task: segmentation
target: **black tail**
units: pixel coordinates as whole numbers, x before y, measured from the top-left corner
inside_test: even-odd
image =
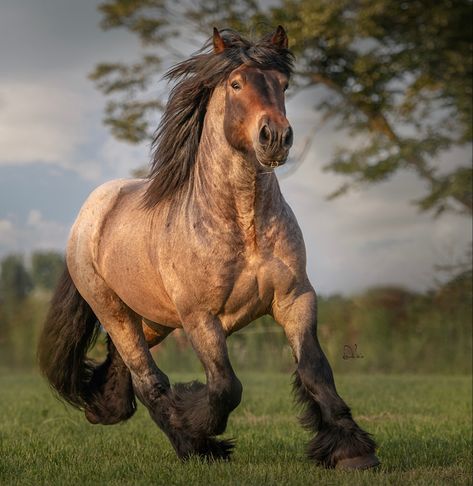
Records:
[[[95,368],[94,363],[86,358],[87,351],[94,343],[98,335],[100,327],[94,312],[77,290],[66,267],[65,271],[61,277],[51,303],[39,344],[38,353],[39,364],[41,371],[47,378],[51,385],[63,399],[78,408],[85,408],[89,394],[88,387]]]
[[[91,423],[112,424],[129,419],[137,409],[130,373],[117,351],[112,341],[108,339],[108,355],[104,362],[99,364],[87,359],[87,352],[94,344],[99,333],[100,325],[93,311],[77,290],[66,267],[56,289],[40,340],[38,351],[39,366],[42,372],[47,378],[52,386],[62,398],[77,408],[84,409],[87,418]]]

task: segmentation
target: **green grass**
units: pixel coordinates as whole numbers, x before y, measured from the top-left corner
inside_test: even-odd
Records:
[[[472,465],[471,446],[472,428],[471,377],[431,376],[397,376],[379,375],[338,377],[338,391],[351,406],[360,424],[376,436],[382,466],[375,471],[343,472],[322,469],[310,463],[304,456],[304,446],[309,436],[298,425],[290,391],[290,376],[275,374],[240,374],[244,387],[243,404],[232,414],[225,436],[238,438],[232,462],[208,464],[195,459],[183,464],[177,460],[168,442],[151,420],[142,405],[129,423],[109,427],[89,425],[81,413],[57,401],[38,375],[0,375],[0,484],[43,485],[208,485],[326,485],[471,484]],[[190,377],[180,374],[172,379],[186,380]]]

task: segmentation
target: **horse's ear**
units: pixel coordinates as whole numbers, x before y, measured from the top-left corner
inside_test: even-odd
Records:
[[[288,38],[286,33],[284,29],[281,25],[279,25],[276,30],[271,39],[271,43],[277,47],[287,49],[288,47]]]
[[[213,29],[213,41],[214,53],[219,54],[219,53],[223,52],[226,47],[225,43],[217,28],[215,26]]]

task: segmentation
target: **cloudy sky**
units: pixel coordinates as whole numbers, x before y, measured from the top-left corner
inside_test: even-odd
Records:
[[[0,14],[0,257],[13,252],[28,253],[35,249],[64,249],[69,229],[83,201],[94,187],[109,179],[129,176],[131,169],[144,165],[149,160],[149,147],[129,145],[115,141],[101,122],[105,100],[86,77],[98,61],[133,60],[139,48],[134,38],[125,32],[102,32],[98,25],[100,18],[95,0],[1,0]],[[304,232],[308,255],[308,271],[314,286],[322,293],[352,293],[377,284],[398,284],[419,290],[431,287],[434,279],[439,276],[433,265],[453,263],[463,255],[471,237],[471,225],[463,218],[450,216],[434,220],[426,214],[418,214],[410,202],[422,193],[422,185],[409,174],[401,174],[386,183],[328,202],[325,196],[337,187],[340,181],[337,177],[322,171],[336,145],[346,141],[345,135],[327,127],[320,127],[308,156],[296,171],[283,170],[279,175],[283,192],[293,209]],[[289,102],[288,113],[296,134],[295,153],[300,150],[308,127],[318,120],[312,108],[314,101],[301,93]]]

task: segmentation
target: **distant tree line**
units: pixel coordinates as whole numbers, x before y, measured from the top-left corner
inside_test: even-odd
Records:
[[[35,251],[27,263],[23,254],[12,254],[5,257],[0,261],[0,366],[15,367],[21,368],[34,366],[36,342],[46,310],[46,304],[64,268],[64,258],[62,254],[54,251]]]
[[[24,255],[18,254],[11,254],[2,259],[0,265],[0,300],[21,300],[27,297],[35,288],[45,290],[52,290],[55,286],[60,275],[64,268],[64,257],[61,253],[53,251],[37,251],[32,253],[30,265],[26,265]]]

